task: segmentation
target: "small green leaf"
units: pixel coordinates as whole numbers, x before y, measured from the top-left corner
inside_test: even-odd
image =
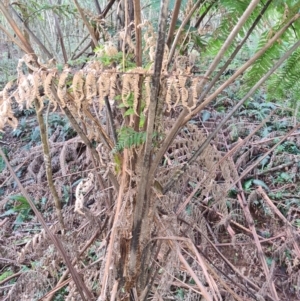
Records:
[[[20,195],[13,195],[9,197],[10,200],[14,200],[22,203],[25,204],[25,203],[28,204],[28,202],[26,198],[24,196]]]
[[[4,280],[10,276],[14,274],[13,273],[12,271],[6,271],[0,275],[0,282]]]
[[[209,111],[205,110],[202,112],[202,121],[204,122],[208,120],[211,116],[211,113]]]
[[[269,187],[261,180],[257,179],[254,179],[253,182],[253,184],[257,185],[262,187],[268,191],[269,191]]]
[[[127,116],[135,114],[134,109],[132,108],[130,108],[125,112],[124,116]]]
[[[245,190],[249,190],[252,185],[253,179],[248,179],[250,180],[246,180],[243,185]]]
[[[4,217],[9,216],[17,213],[16,212],[14,209],[10,209],[6,211],[1,215],[0,216],[0,217]]]

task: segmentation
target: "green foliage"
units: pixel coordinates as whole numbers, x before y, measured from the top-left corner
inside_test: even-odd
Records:
[[[56,301],[60,301],[65,300],[65,299],[68,294],[68,289],[65,287],[62,288],[62,289],[55,293],[53,300]]]
[[[124,116],[134,115],[135,113],[133,107],[134,98],[134,94],[131,92],[128,96],[127,94],[126,100],[129,107],[126,107],[124,103],[122,102],[117,106],[120,108],[126,108],[126,110],[123,116],[126,117]],[[141,129],[144,125],[145,119],[145,115],[143,111],[145,106],[145,103],[143,102],[140,109],[140,122],[139,126]],[[114,100],[121,101],[121,95],[117,95]]]
[[[286,172],[280,172],[275,181],[275,183],[283,184],[286,183],[293,183],[293,176],[290,174]]]
[[[300,150],[296,144],[294,142],[290,141],[286,141],[277,147],[276,151],[278,154],[283,153],[288,153],[296,155],[298,155],[300,154]]]
[[[290,105],[295,108],[300,98],[300,49],[297,49],[288,59],[281,70],[271,76],[270,80],[268,82],[268,99],[275,98],[280,101],[284,101],[287,99],[291,99]]]
[[[137,132],[132,129],[133,128],[127,127],[122,127],[119,132],[118,135],[118,142],[114,149],[113,148],[113,153],[119,152],[126,148],[137,147],[144,143],[146,140],[146,132]]]
[[[270,77],[271,78],[267,81],[268,89],[268,100],[284,101],[289,97],[289,105],[295,107],[296,100],[300,98],[299,71],[299,57],[300,53],[298,49],[286,62],[283,67]],[[295,21],[285,32],[254,64],[246,73],[244,77],[245,81],[245,84],[243,88],[246,91],[256,83],[274,64],[299,38],[300,30],[300,25],[299,21]],[[267,15],[269,19],[270,26],[260,29],[261,32],[257,31],[256,35],[252,35],[251,39],[260,37],[259,43],[248,44],[249,50],[254,44],[255,52],[262,48],[269,39],[286,24],[287,20],[292,16],[299,11],[300,7],[299,1],[276,1],[267,12]]]
[[[30,14],[28,18],[35,18],[37,17],[41,19],[43,18],[43,12],[50,11],[58,15],[62,15],[67,18],[69,18],[75,15],[76,13],[76,9],[70,5],[66,4],[61,4],[53,5],[46,3],[41,2],[32,0],[26,2],[26,8]]]
[[[185,292],[182,288],[180,288],[178,289],[177,290],[176,294],[177,300],[185,300]]]
[[[224,17],[219,18],[214,21],[218,25],[212,36],[208,41],[208,45],[206,51],[208,56],[213,56],[217,54],[220,49],[223,45],[229,34],[250,3],[250,0],[242,0],[234,1],[227,0],[219,2],[220,7],[217,7],[223,11],[222,13]],[[253,22],[257,14],[252,14],[244,26],[240,33],[240,39],[242,38],[246,31],[250,26]],[[233,50],[235,45],[237,45],[238,41],[235,41],[232,45],[227,52],[227,54]],[[258,8],[254,11],[258,12],[261,5],[258,5]]]
[[[67,117],[64,114],[63,116],[57,113],[51,113],[50,115],[49,113],[48,124],[48,133],[50,137],[59,125],[60,126],[62,127],[61,131],[60,136],[63,141],[67,140],[73,137],[76,133],[72,127]]]
[[[243,87],[245,91],[250,88],[264,76],[264,74],[268,72],[272,67],[274,65],[274,61],[276,61],[280,58],[281,54],[287,50],[287,43],[282,42],[278,43],[278,42],[272,45],[263,55],[258,58],[252,66],[246,73],[244,77],[245,83]],[[256,52],[263,48],[268,41],[272,35],[273,30],[278,31],[278,27],[264,32],[261,34],[256,51]],[[290,39],[290,35],[291,33],[289,29],[282,37],[288,40]]]
[[[6,271],[4,271],[4,272],[0,274],[0,282],[4,280],[10,276],[13,275],[13,272],[10,270]]]
[[[243,183],[243,188],[247,193],[251,192],[251,187],[252,189],[253,185],[255,185],[263,187],[265,190],[269,191],[269,187],[266,185],[264,181],[257,179],[249,179],[247,180]]]
[[[105,46],[102,45],[95,47],[94,52],[95,52],[97,56],[93,59],[99,60],[104,66],[109,66],[113,63],[120,66],[121,67],[123,63],[123,53],[121,52],[119,52],[114,55],[109,54],[105,52]],[[132,60],[131,62],[130,57],[126,57],[125,62],[125,72],[127,69],[131,69],[135,67],[136,67],[136,65]]]
[[[70,66],[75,67],[79,65],[85,64],[85,63],[89,61],[89,58],[83,56],[79,58],[74,60],[69,60],[68,63]],[[63,64],[57,64],[57,67],[60,73],[61,72],[63,71]]]
[[[30,141],[33,143],[37,143],[41,141],[40,134],[40,130],[39,126],[37,126],[33,128],[30,136]]]
[[[0,173],[5,169],[6,165],[6,164],[3,158],[2,157],[1,155],[0,157]]]
[[[10,201],[13,201],[7,203],[5,208],[6,210],[0,217],[3,217],[12,215],[16,215],[15,223],[15,228],[18,228],[20,224],[31,219],[32,217],[31,212],[31,208],[26,198],[21,195],[13,195],[9,197]]]

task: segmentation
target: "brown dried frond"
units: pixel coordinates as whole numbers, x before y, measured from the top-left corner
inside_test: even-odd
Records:
[[[79,113],[82,105],[82,102],[85,96],[83,89],[84,83],[82,70],[81,70],[77,72],[76,72],[73,78],[73,82],[72,83],[74,99],[75,105],[78,111]]]
[[[184,19],[188,16],[194,5],[194,4],[193,0],[188,0],[185,6],[185,8],[183,14],[183,19]]]
[[[186,85],[187,77],[182,75],[179,75],[178,78],[178,87],[181,95],[181,99],[182,105],[188,109],[190,112],[191,110],[191,109],[188,104],[188,91],[185,86]]]
[[[198,87],[199,79],[196,77],[192,79],[192,103],[193,103],[191,107],[191,109],[195,108],[195,106],[196,106],[199,95],[198,91]]]
[[[33,74],[35,73],[27,75],[27,79],[29,84],[30,90],[30,94],[26,101],[26,108],[28,109],[33,106],[31,105],[34,103],[35,99],[38,99],[39,91],[39,78],[38,74]],[[40,97],[39,99],[40,107],[39,111],[41,111],[42,110],[44,106],[43,101],[40,101]]]
[[[168,65],[169,49],[168,47],[165,43],[164,53],[162,65],[162,74],[167,74],[168,72]]]
[[[1,103],[5,102],[10,100],[11,95],[10,94],[14,84],[14,81],[9,81],[5,86],[2,92],[2,99]]]
[[[109,56],[114,56],[118,54],[118,50],[116,46],[110,41],[106,43],[104,47],[104,49],[105,53]]]
[[[92,99],[97,95],[97,85],[96,81],[95,72],[91,71],[90,73],[89,71],[86,77],[85,89],[86,95],[86,99],[88,103],[91,103]]]
[[[44,82],[46,78],[46,73],[42,71],[39,71],[35,73],[34,72],[35,90],[36,88],[35,95],[39,103],[39,112],[44,108],[44,104],[43,99],[44,101],[44,96],[41,96],[40,91],[40,87],[43,87]]]
[[[35,65],[35,61],[33,56],[29,54],[25,54],[23,57],[23,61],[29,69],[35,72],[38,72],[39,70],[39,68],[38,67],[33,65],[34,63]]]
[[[145,53],[149,48],[149,54],[150,62],[154,62],[155,57],[156,41],[156,34],[154,31],[152,24],[148,21],[147,20],[142,24],[139,25],[142,26],[148,27],[147,28],[144,34],[144,39],[146,44],[144,49]]]
[[[18,124],[18,120],[14,117],[10,102],[8,101],[4,101],[0,106],[0,131],[2,131],[6,124],[8,124],[15,129],[16,129]]]
[[[25,75],[23,75],[19,77],[18,82],[19,80],[18,87],[19,95],[20,99],[19,100],[21,104],[26,103],[27,103],[27,99],[30,98],[31,90],[30,85],[28,79]]]
[[[46,273],[44,273],[40,270],[38,271],[24,271],[13,286],[8,294],[5,299],[9,301],[20,300],[26,301],[33,300],[37,300],[39,297],[47,292],[47,287],[49,284]]]
[[[78,185],[76,188],[76,191],[75,196],[76,194],[75,206],[74,211],[84,215],[84,212],[82,211],[84,207],[84,197],[86,193],[90,190],[92,186],[94,181],[94,177],[93,173],[89,173],[87,178],[82,180]]]
[[[140,94],[139,83],[141,77],[140,76],[138,73],[139,73],[143,74],[145,71],[142,67],[138,67],[131,71],[134,72],[132,81],[131,83],[133,84],[132,89],[132,91],[134,95],[133,108],[136,115],[139,115],[139,111],[138,113],[137,110],[138,102]]]
[[[129,46],[130,50],[135,51],[136,48],[132,40],[130,35],[124,30],[120,31],[119,34],[120,38],[124,41],[122,42],[125,43]]]
[[[57,95],[61,103],[60,104],[63,108],[66,106],[67,98],[67,90],[66,83],[69,73],[69,69],[67,68],[66,67],[60,76],[58,83],[57,91]]]
[[[110,90],[110,74],[107,72],[102,72],[99,77],[98,82],[99,100],[100,104],[102,104],[105,97],[108,96],[109,96]]]
[[[123,104],[127,107],[129,107],[128,100],[128,99],[130,95],[132,83],[133,79],[132,74],[128,73],[126,73],[121,77],[123,78],[122,93],[122,100]]]
[[[172,88],[174,79],[173,77],[169,77],[166,82],[167,86],[166,98],[167,110],[168,111],[170,111],[172,107],[171,104],[172,98],[171,98],[172,96],[171,91],[172,93]]]
[[[146,104],[144,110],[144,114],[148,109],[150,104],[151,88],[150,84],[151,82],[151,78],[150,76],[146,76],[144,81],[145,89],[145,100]]]
[[[111,69],[110,82],[110,96],[109,94],[110,99],[113,99],[115,97],[116,93],[117,85],[117,81],[118,75],[115,68],[113,68]]]
[[[29,240],[26,244],[21,250],[18,255],[18,262],[22,263],[26,259],[26,255],[29,253],[32,253],[34,250],[35,255],[37,255],[38,249],[39,249],[43,246],[41,245],[46,242],[47,246],[48,244],[48,238],[44,229],[41,232],[33,236],[31,240]]]
[[[55,97],[52,92],[52,79],[54,78],[55,74],[53,71],[46,76],[44,83],[44,90],[45,94],[49,99],[49,100],[54,106],[53,112],[54,111],[57,109],[57,102]]]

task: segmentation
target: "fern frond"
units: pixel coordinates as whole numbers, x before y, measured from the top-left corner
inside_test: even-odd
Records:
[[[57,91],[58,98],[59,98],[61,102],[61,106],[64,108],[66,106],[67,96],[67,91],[66,82],[69,74],[69,70],[67,69],[65,69],[60,76],[58,84]]]
[[[83,100],[85,96],[83,89],[84,83],[83,77],[83,73],[80,69],[80,71],[76,72],[73,78],[73,82],[72,84],[74,97],[74,101],[76,106],[78,110],[80,110],[82,103]]]
[[[295,105],[299,98],[300,76],[300,51],[298,48],[288,59],[283,67],[280,71],[275,74],[273,74],[268,82],[268,100],[272,100],[275,99],[283,101],[287,99],[291,99],[292,105]]]
[[[54,112],[57,108],[57,103],[56,99],[53,94],[51,89],[52,85],[52,79],[54,78],[55,74],[52,72],[47,75],[45,80],[44,83],[44,90],[45,94],[49,99],[49,100],[54,106]]]
[[[122,127],[118,135],[118,142],[112,152],[114,153],[119,152],[126,148],[137,147],[146,142],[146,132],[137,132],[132,129],[133,128],[126,127]]]
[[[95,73],[93,72],[88,72],[87,76],[86,77],[85,90],[86,94],[86,98],[88,102],[89,104],[93,98],[97,95],[97,89]]]

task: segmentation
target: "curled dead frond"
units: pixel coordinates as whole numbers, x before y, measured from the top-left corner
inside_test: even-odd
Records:
[[[91,71],[93,72],[88,72],[87,77],[86,75],[85,91],[86,95],[86,99],[88,103],[91,103],[92,99],[97,95],[97,86],[96,81],[95,72]]]
[[[16,129],[16,128],[18,124],[18,120],[14,117],[12,109],[10,104],[9,101],[4,101],[0,106],[0,131],[2,131],[5,125],[8,124],[13,128]]]
[[[110,90],[110,74],[107,72],[102,72],[99,77],[98,84],[99,98],[99,102],[102,104],[105,97],[108,96],[109,96]]]
[[[66,67],[60,76],[58,83],[57,92],[58,98],[60,99],[61,105],[64,108],[66,106],[67,98],[67,89],[66,84],[69,73],[69,69],[67,68]]]
[[[182,105],[190,110],[190,107],[188,105],[188,91],[185,86],[186,85],[187,77],[182,75],[179,75],[178,78],[178,85],[181,95],[181,99]]]
[[[129,106],[128,100],[132,92],[133,96],[133,108],[136,115],[139,115],[139,112],[137,112],[138,100],[139,100],[140,92],[139,83],[140,79],[140,75],[142,75],[146,73],[145,68],[144,70],[141,66],[131,70],[127,73],[123,75],[123,76],[122,99],[123,103],[126,107],[130,107]],[[149,95],[151,94],[147,95],[146,94],[146,98],[151,96]]]
[[[110,99],[113,99],[114,98],[116,94],[117,84],[117,77],[118,75],[116,71],[117,71],[114,67],[112,70],[111,68],[110,83],[110,96],[109,94]]]
[[[135,68],[133,72],[135,72],[135,74],[133,74],[133,77],[132,84],[133,82],[132,91],[134,95],[133,108],[136,115],[139,115],[139,112],[137,112],[137,108],[140,94],[140,90],[139,85],[140,77],[138,73],[139,72],[143,73],[144,71],[142,67],[137,67],[139,68]]]
[[[174,77],[172,76],[173,77],[169,77],[166,82],[167,86],[166,101],[167,107],[167,111],[170,111],[172,107],[172,89],[174,85],[175,81],[174,82]],[[178,101],[176,96],[176,98],[176,104]],[[180,94],[178,93],[175,95],[177,96]]]
[[[122,100],[123,104],[127,107],[129,107],[128,101],[129,95],[130,97],[131,87],[131,83],[133,79],[131,74],[130,74],[127,73],[122,76],[123,80],[122,93]]]
[[[80,69],[80,71],[76,72],[73,78],[73,82],[72,85],[73,89],[74,101],[78,111],[79,113],[82,103],[82,102],[85,96],[83,89],[84,83],[83,77],[83,73]]]
[[[52,79],[54,78],[55,74],[56,73],[50,72],[46,77],[44,83],[44,90],[45,94],[49,99],[49,100],[54,106],[54,111],[56,110],[57,106],[57,102],[55,97],[52,92]]]
[[[118,54],[118,50],[116,46],[110,41],[106,43],[104,47],[104,49],[105,53],[109,56],[114,56]]]
[[[192,105],[191,109],[195,108],[199,95],[198,94],[198,82],[199,82],[198,78],[193,78],[192,81],[192,87],[191,85],[192,93]]]
[[[36,66],[34,66],[35,62],[34,58],[33,56],[29,54],[25,54],[23,57],[23,61],[26,65],[31,71],[38,72],[39,68]]]
[[[82,180],[78,185],[76,188],[76,190],[75,197],[76,195],[75,207],[74,211],[84,215],[84,212],[82,211],[84,207],[84,198],[86,193],[90,190],[92,186],[94,181],[94,177],[93,173],[89,173],[87,178]]]
[[[10,97],[10,92],[14,84],[14,83],[15,82],[11,81],[7,83],[4,88],[2,92],[3,103],[4,102],[9,101]]]
[[[25,75],[21,75],[23,76],[19,77],[19,83],[18,88],[20,100],[19,100],[22,104],[25,103],[27,104],[27,99],[31,98],[31,88],[28,80],[26,76]]]
[[[144,81],[145,87],[145,100],[146,104],[144,110],[145,113],[148,110],[150,103],[151,85],[150,87],[151,80],[151,77],[150,76],[146,76]]]

